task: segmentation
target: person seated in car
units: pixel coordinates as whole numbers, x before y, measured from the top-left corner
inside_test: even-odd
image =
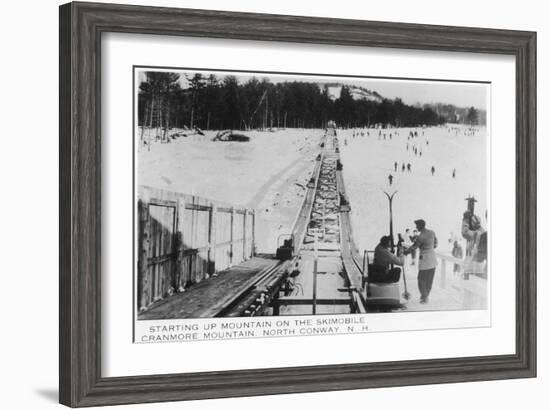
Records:
[[[375,248],[373,264],[369,268],[369,282],[388,283],[396,282],[400,279],[401,269],[398,267],[394,267],[393,265],[404,266],[405,259],[403,255],[396,255],[391,252],[391,236],[382,236],[379,243]]]

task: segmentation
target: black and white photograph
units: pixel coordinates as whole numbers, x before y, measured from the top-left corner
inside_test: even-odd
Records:
[[[134,67],[135,307],[137,321],[230,317],[334,315],[444,311],[486,311],[490,305],[490,177],[489,173],[490,115],[490,83],[257,72],[233,72],[179,68]]]
[[[2,366],[6,388],[0,400],[4,409],[97,408],[127,405],[129,409],[260,410],[302,409],[333,410],[349,404],[378,409],[439,410],[541,408],[549,391],[550,322],[542,317],[549,309],[550,275],[543,274],[550,216],[544,205],[550,191],[548,116],[541,115],[550,96],[550,82],[540,78],[550,70],[548,17],[543,3],[530,0],[497,10],[492,3],[467,0],[445,6],[432,0],[379,2],[338,1],[162,0],[37,1],[5,3],[3,25],[3,134],[2,146],[3,276]]]

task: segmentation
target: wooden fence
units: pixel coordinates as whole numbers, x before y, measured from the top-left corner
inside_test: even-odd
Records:
[[[188,285],[199,282],[218,272],[252,257],[254,253],[255,229],[255,212],[249,209],[239,208],[198,197],[169,191],[140,186],[138,193],[138,224],[136,233],[138,262],[137,269],[137,279],[138,293],[137,302],[139,310],[145,310],[154,302],[177,292],[183,291]]]

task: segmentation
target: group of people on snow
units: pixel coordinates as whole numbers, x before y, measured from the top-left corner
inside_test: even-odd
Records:
[[[375,249],[373,265],[383,268],[375,271],[379,272],[384,271],[385,275],[377,272],[376,277],[369,277],[369,281],[392,282],[397,281],[402,270],[397,266],[404,266],[407,255],[412,254],[414,261],[418,250],[418,287],[420,294],[420,303],[427,303],[429,299],[429,295],[431,291],[437,263],[435,252],[437,245],[437,238],[434,231],[426,228],[426,223],[422,218],[414,221],[416,228],[413,234],[405,239],[400,233],[396,254],[391,252],[392,240],[391,236],[383,236]]]
[[[403,172],[407,171],[409,173],[413,172],[412,171],[412,167],[410,163],[404,164],[406,163],[402,163],[401,167],[401,171]],[[388,177],[389,186],[393,184],[394,175],[390,173]],[[432,176],[434,176],[436,172],[435,166],[431,165],[430,172]],[[396,162],[394,162],[394,172],[397,172],[399,168],[399,164]],[[451,173],[452,178],[455,179],[456,177],[456,168],[453,168],[452,172]]]
[[[410,229],[406,229],[404,234],[398,233],[396,252],[393,252],[392,236],[383,236],[374,251],[373,267],[377,268],[369,272],[369,282],[391,283],[399,280],[401,273],[401,267],[405,265],[407,255],[411,255],[411,265],[415,264],[417,254],[418,252],[418,272],[417,281],[421,304],[428,303],[434,280],[435,272],[438,263],[435,251],[438,245],[438,240],[434,231],[427,228],[425,220],[419,219],[414,221],[416,229],[411,233]],[[452,238],[453,246],[451,254],[456,260],[453,270],[456,275],[463,270],[463,280],[468,280],[473,275],[487,279],[487,231],[482,227],[480,218],[468,209],[463,215],[461,231],[461,235],[466,241],[466,250],[465,255],[457,237]]]

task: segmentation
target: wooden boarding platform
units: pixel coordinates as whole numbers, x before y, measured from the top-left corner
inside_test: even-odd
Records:
[[[139,313],[138,320],[179,319],[192,318],[209,318],[214,317],[236,299],[242,292],[246,290],[256,277],[280,262],[271,256],[257,256],[227,269],[212,277],[192,286],[184,292],[173,295],[152,305],[148,310]]]
[[[318,262],[316,282],[315,286],[316,290],[316,314],[350,314],[352,301],[346,289],[346,283],[343,273],[342,258],[339,256],[326,256],[319,258]],[[293,294],[281,298],[273,302],[279,306],[279,315],[308,315],[312,314],[314,280],[313,278],[314,266],[313,268],[314,258],[312,254],[302,254],[299,264],[300,275],[295,278],[295,289]]]

